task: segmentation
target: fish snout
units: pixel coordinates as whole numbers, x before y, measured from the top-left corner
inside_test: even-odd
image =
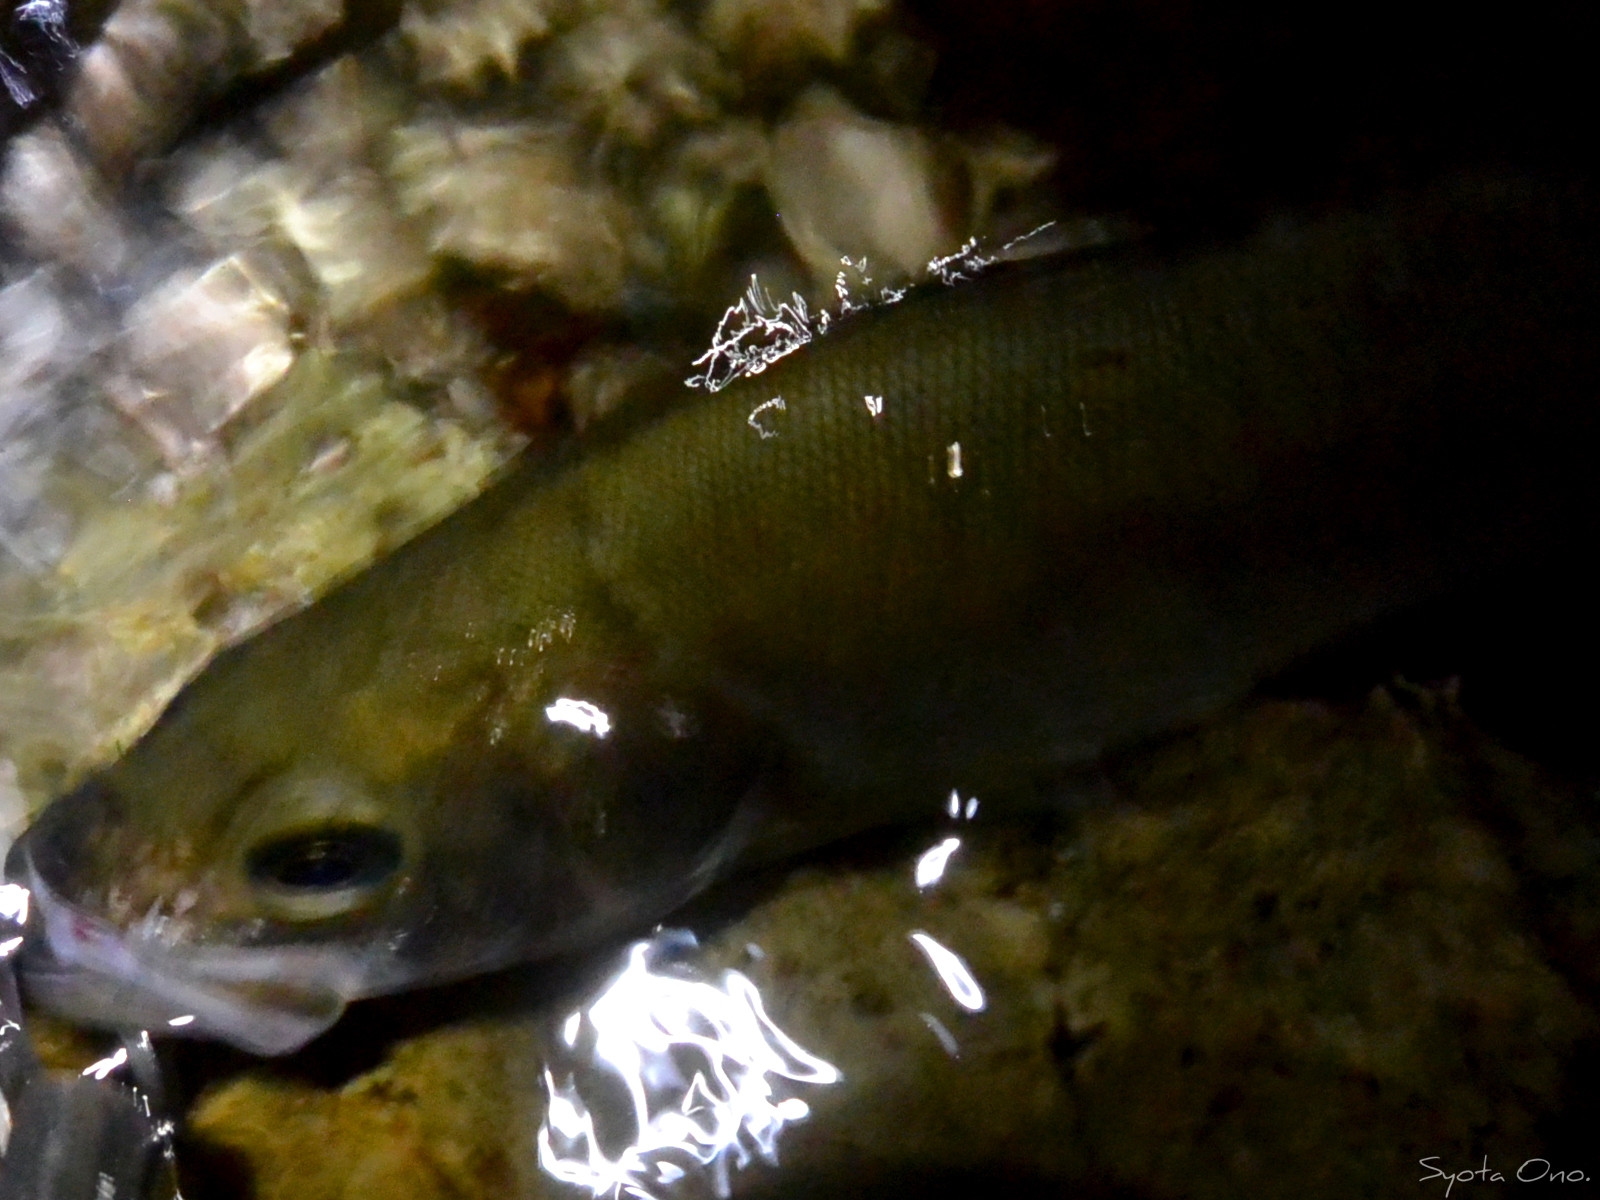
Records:
[[[44,1008],[85,1024],[117,1029],[142,1028],[159,1034],[220,1039],[252,1053],[275,1055],[295,1051],[335,1023],[347,1004],[353,982],[316,952],[297,948],[262,950],[187,945],[133,934],[65,899],[41,870],[74,834],[51,817],[19,840],[6,859],[6,878],[28,889],[30,898],[27,940],[18,962],[20,979],[30,998]]]
[[[232,985],[118,955],[103,957],[90,951],[86,961],[66,961],[55,953],[61,939],[47,938],[27,947],[18,963],[20,980],[31,1002],[77,1023],[114,1030],[145,1029],[155,1035],[221,1040],[253,1054],[273,1056],[296,1051],[335,1024],[347,1005],[345,998],[330,990],[286,984]]]
[[[98,775],[70,793],[54,801],[39,814],[11,848],[6,861],[6,878],[31,888],[40,887],[84,915],[128,933],[160,937],[169,942],[182,940],[194,933],[203,908],[215,905],[215,883],[201,847],[182,830],[151,825],[149,805],[143,810],[110,779]]]
[[[97,777],[47,807],[11,848],[5,863],[6,878],[31,893],[27,940],[17,963],[22,984],[35,1004],[86,1024],[227,1041],[254,1054],[281,1054],[295,1050],[331,1026],[361,985],[348,955],[336,947],[273,943],[246,945],[206,918],[212,903],[202,851],[182,837],[154,838],[133,819],[133,808],[111,782]]]
[[[118,859],[119,844],[128,840],[118,835],[126,828],[126,806],[114,788],[96,778],[54,801],[38,815],[10,848],[5,863],[6,880],[32,888],[41,881],[53,895],[85,902],[87,891],[106,876],[99,865]]]

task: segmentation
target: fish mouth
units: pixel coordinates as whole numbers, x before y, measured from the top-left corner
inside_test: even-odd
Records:
[[[6,875],[29,890],[32,900],[31,936],[16,965],[28,997],[45,1008],[83,1024],[224,1041],[250,1053],[273,1056],[294,1052],[332,1026],[360,989],[347,962],[328,948],[295,946],[238,947],[169,943],[127,932],[61,898],[36,867],[26,835],[12,850]]]

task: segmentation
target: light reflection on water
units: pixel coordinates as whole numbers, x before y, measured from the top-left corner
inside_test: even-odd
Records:
[[[0,919],[14,924],[19,927],[25,926],[28,920],[31,898],[29,891],[21,885],[6,883],[0,885]]]
[[[951,789],[945,808],[946,815],[953,820],[958,820],[962,819],[971,820],[975,819],[979,808],[980,802],[976,796],[969,797],[963,802],[958,789]]]
[[[920,855],[916,861],[914,869],[914,881],[919,890],[931,887],[942,879],[950,859],[961,844],[961,839],[954,837],[948,837]]]
[[[601,1196],[655,1200],[684,1186],[726,1197],[730,1192],[730,1164],[741,1171],[758,1156],[775,1165],[781,1129],[810,1116],[811,1107],[786,1084],[829,1085],[843,1079],[837,1067],[802,1048],[770,1018],[756,985],[739,971],[725,970],[717,983],[705,980],[686,952],[698,949],[692,933],[669,930],[628,947],[622,970],[584,1007],[569,1012],[557,1023],[558,1043],[544,1075],[548,1109],[537,1139],[540,1166],[554,1178]],[[988,997],[963,958],[921,929],[907,933],[954,1002],[967,1013],[984,1012]],[[948,836],[917,857],[913,878],[920,893],[940,882],[962,839]],[[924,1011],[918,1015],[951,1058],[961,1058],[958,1040],[937,1016]]]
[[[982,1012],[987,1003],[984,992],[963,959],[924,931],[916,930],[909,933],[909,938],[922,952],[955,1002],[969,1012]]]
[[[607,712],[591,702],[567,697],[561,697],[543,710],[548,721],[567,725],[602,739],[610,733],[611,721]]]
[[[623,970],[586,1009],[571,1013],[562,1023],[561,1040],[573,1055],[562,1082],[546,1067],[547,1115],[537,1137],[541,1167],[556,1179],[588,1189],[594,1196],[655,1197],[690,1172],[698,1172],[720,1197],[729,1195],[728,1164],[742,1170],[757,1156],[776,1163],[778,1136],[785,1125],[805,1119],[811,1110],[802,1098],[777,1095],[779,1081],[813,1085],[834,1084],[843,1077],[836,1067],[802,1048],[770,1019],[755,985],[738,971],[724,971],[719,985],[694,978],[691,970],[677,963],[653,970],[672,950],[693,944],[693,936],[673,931],[630,946]],[[606,1101],[619,1085],[627,1098],[625,1105]]]

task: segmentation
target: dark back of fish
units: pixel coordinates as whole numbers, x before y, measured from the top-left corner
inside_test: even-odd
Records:
[[[1200,252],[1175,265],[1143,250],[1019,270],[869,316],[699,409],[692,409],[587,472],[593,555],[607,581],[664,652],[693,660],[786,732],[826,795],[916,785],[932,804],[951,786],[984,788],[1026,769],[1073,763],[1205,714],[1343,628],[1528,558],[1582,545],[1593,529],[1596,337],[1592,210],[1582,190],[1464,182],[1373,214],[1268,228],[1246,248]],[[748,411],[781,395],[757,420],[776,434],[762,438],[744,422]],[[882,417],[870,417],[866,397],[882,397]]]

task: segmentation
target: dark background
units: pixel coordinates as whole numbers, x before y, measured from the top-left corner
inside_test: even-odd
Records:
[[[954,0],[908,0],[908,7],[939,54],[930,87],[934,123],[976,129],[1000,121],[1032,132],[1060,150],[1054,184],[1067,210],[1127,215],[1171,243],[1227,237],[1283,210],[1366,203],[1392,189],[1423,185],[1452,173],[1517,171],[1591,181],[1599,138],[1587,113],[1594,105],[1594,8],[1561,0],[1485,10],[1418,4],[1206,4],[1180,0],[1017,0],[999,4]],[[1563,550],[1466,594],[1404,614],[1316,657],[1269,686],[1286,694],[1355,695],[1398,674],[1422,683],[1459,677],[1463,705],[1489,730],[1595,794],[1600,707],[1591,513],[1575,513]],[[1551,447],[1551,454],[1595,458],[1596,446]]]
[[[1581,114],[1593,105],[1593,7],[1559,0],[1476,12],[1436,5],[1355,3],[1337,5],[1199,4],[1181,0],[1023,0],[978,5],[966,0],[908,0],[908,6],[940,53],[931,88],[939,123],[978,124],[996,119],[1030,130],[1061,149],[1060,187],[1077,208],[1131,212],[1165,224],[1230,226],[1284,204],[1362,199],[1381,187],[1420,182],[1462,165],[1577,166],[1580,157],[1592,163],[1594,136]]]

